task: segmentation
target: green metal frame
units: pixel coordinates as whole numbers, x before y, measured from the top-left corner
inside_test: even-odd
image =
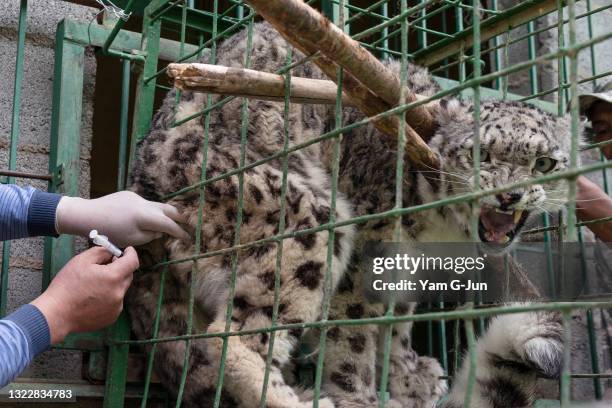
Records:
[[[489,97],[526,100],[549,112],[562,114],[571,95],[572,136],[571,169],[538,178],[540,182],[567,179],[570,187],[569,216],[559,225],[551,225],[548,217],[544,217],[543,231],[550,248],[549,232],[555,230],[571,241],[578,239],[580,226],[611,219],[575,222],[575,178],[591,171],[604,171],[612,165],[605,161],[577,168],[578,115],[576,101],[578,83],[596,80],[610,74],[598,72],[593,61],[591,77],[577,79],[577,54],[587,48],[594,62],[594,45],[612,37],[612,32],[593,38],[577,43],[576,20],[585,19],[591,24],[591,15],[612,5],[592,10],[589,1],[586,14],[576,15],[574,1],[530,0],[508,10],[498,10],[495,0],[487,10],[478,1],[450,0],[420,0],[417,5],[408,7],[407,0],[401,0],[397,6],[385,0],[373,2],[367,7],[352,6],[348,0],[323,0],[315,3],[336,24],[382,58],[399,57],[404,67],[409,59],[432,67],[433,73],[448,75],[456,67],[458,80],[436,77],[444,90],[433,97],[405,104],[403,94],[399,105],[375,117],[343,126],[339,114],[334,129],[307,142],[290,147],[286,120],[283,150],[253,163],[246,163],[246,129],[248,114],[246,98],[242,105],[242,139],[239,168],[213,178],[206,178],[206,163],[210,113],[235,97],[227,97],[213,105],[210,95],[202,112],[173,124],[177,126],[197,117],[204,119],[203,167],[200,182],[168,195],[167,199],[192,190],[199,190],[199,226],[203,217],[205,185],[238,174],[239,195],[234,246],[217,251],[195,254],[184,259],[164,260],[155,267],[162,268],[162,283],[152,339],[130,341],[130,327],[124,314],[111,329],[101,332],[69,336],[60,348],[88,350],[96,356],[95,361],[107,361],[104,407],[122,407],[126,398],[138,395],[144,408],[152,394],[151,379],[156,343],[170,341],[190,341],[196,338],[223,337],[223,347],[215,405],[219,407],[228,337],[270,332],[270,352],[277,330],[320,328],[319,356],[314,373],[315,398],[320,394],[326,329],[334,326],[376,324],[385,326],[386,337],[380,389],[380,405],[385,406],[391,333],[394,322],[427,322],[429,352],[434,353],[433,332],[437,328],[439,358],[447,373],[458,364],[461,354],[460,329],[464,329],[470,370],[468,389],[473,389],[477,364],[473,351],[476,335],[483,331],[486,318],[498,314],[537,310],[558,310],[563,313],[566,330],[566,341],[570,339],[569,325],[571,310],[587,310],[592,367],[592,373],[571,373],[569,369],[569,347],[566,351],[561,384],[561,406],[569,406],[570,378],[593,378],[595,398],[602,398],[601,379],[608,377],[600,373],[593,333],[593,309],[612,307],[612,302],[552,303],[522,306],[479,308],[477,302],[461,310],[446,311],[443,300],[412,316],[393,316],[393,300],[384,317],[353,320],[327,320],[331,290],[330,273],[325,273],[325,292],[321,321],[305,324],[278,325],[279,280],[284,239],[321,231],[329,232],[328,269],[331,263],[335,228],[385,218],[394,218],[397,240],[403,215],[465,201],[475,203],[479,198],[535,182],[521,182],[486,191],[476,188],[472,192],[409,208],[402,207],[403,155],[397,155],[395,207],[390,211],[336,222],[334,209],[337,186],[339,147],[342,134],[384,116],[395,115],[401,117],[410,109],[446,95],[458,94],[474,100],[475,135],[478,135],[480,100]],[[158,68],[158,61],[192,61],[207,51],[210,63],[215,63],[217,42],[241,29],[252,30],[255,14],[239,0],[231,0],[230,8],[220,11],[218,0],[212,2],[212,11],[197,10],[189,0],[153,0],[143,9],[143,34],[124,31],[122,19],[110,30],[93,24],[64,20],[57,29],[50,162],[49,190],[77,196],[80,155],[80,136],[84,51],[87,46],[100,47],[103,53],[123,60],[118,188],[124,188],[137,142],[147,134],[153,113],[153,101],[157,89],[166,89],[156,81],[166,71]],[[223,334],[190,333],[194,293],[192,285],[188,301],[191,306],[187,333],[170,338],[158,338],[159,317],[165,277],[169,266],[181,262],[192,262],[192,279],[197,259],[228,253],[232,255],[231,291],[235,283],[238,249],[269,243],[276,244],[275,297],[271,327],[260,330],[232,332],[228,329],[233,303],[227,305],[228,326]],[[327,139],[334,139],[330,219],[328,223],[297,232],[286,233],[282,215],[277,235],[253,242],[239,243],[242,212],[243,173],[248,169],[279,158],[284,168],[281,195],[285,196],[288,154]],[[9,172],[15,169],[19,129],[20,95],[23,67],[27,0],[21,0],[9,166]],[[74,254],[74,241],[71,237],[62,236],[45,242],[44,286]],[[135,390],[126,386],[130,346],[152,344],[153,350],[148,356],[144,387]],[[557,60],[559,67],[559,79],[556,88],[544,90],[538,85],[538,63]],[[545,55],[536,55],[535,36],[557,26],[559,30],[560,48]],[[521,70],[529,70],[531,90],[527,96],[508,93],[508,76]],[[509,45],[526,39],[529,49],[529,60],[510,66],[507,61]],[[3,247],[2,274],[0,281],[0,313],[5,313],[9,246],[6,242]],[[138,72],[131,135],[127,127],[130,71]],[[567,4],[568,15],[552,27],[538,28],[535,23],[540,16],[561,11]],[[527,35],[511,39],[504,35],[511,27],[527,26]],[[292,68],[305,61],[291,64],[291,56],[281,71],[289,88]],[[269,352],[260,406],[265,406],[271,356]],[[361,18],[370,19],[370,28],[358,33],[351,32]],[[474,144],[475,176],[479,174],[479,142]],[[182,373],[177,408],[180,404],[187,372],[185,364]],[[161,38],[163,32],[178,32],[179,42]],[[435,16],[442,16],[443,31],[428,22]],[[139,2],[125,0],[126,12],[143,5]],[[417,44],[408,44],[409,29],[417,33]],[[402,120],[397,142],[400,147],[405,143]],[[557,93],[557,102],[548,102],[539,98]],[[339,85],[336,108],[340,113],[342,89]],[[491,56],[491,69],[485,73],[484,59]],[[198,45],[185,42],[195,33],[199,39]],[[285,95],[285,117],[288,118],[289,95]],[[488,82],[495,83],[495,89],[481,87]],[[569,33],[569,43],[565,45],[564,29]],[[185,363],[189,360],[190,348],[186,346]],[[249,66],[250,46],[244,61]],[[471,395],[469,391],[464,405],[469,406]],[[196,243],[201,239],[199,227],[196,232]],[[453,333],[454,341],[447,341],[447,334]],[[449,346],[454,349],[454,356],[448,356]],[[550,260],[548,273],[555,274]],[[472,24],[463,27],[469,15]],[[539,407],[552,403],[541,401]],[[402,74],[402,85],[408,79]]]
[[[75,196],[79,195],[78,185],[80,170],[80,132],[81,124],[84,56],[85,50],[83,46],[66,40],[65,24],[61,23],[58,28],[56,35],[55,68],[53,90],[53,106],[51,124],[51,141],[49,165],[49,172],[54,175],[49,191]],[[45,254],[43,287],[47,286],[50,280],[68,261],[74,254],[74,237],[63,235],[56,239],[47,238],[45,245]]]

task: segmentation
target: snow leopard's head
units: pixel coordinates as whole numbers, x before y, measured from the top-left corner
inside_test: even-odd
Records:
[[[569,167],[571,138],[569,120],[557,117],[531,105],[516,102],[488,101],[482,103],[480,111],[480,189],[490,189],[561,171]],[[529,217],[542,212],[559,210],[567,200],[567,182],[563,179],[547,183],[538,183],[516,188],[500,194],[486,196],[479,200],[480,209],[478,235],[482,242],[509,245],[516,240]],[[442,170],[438,177],[443,181],[433,198],[439,198],[471,191],[474,181],[472,150],[474,141],[474,129],[473,106],[454,100],[442,101],[439,116],[440,128],[429,144],[440,155]],[[453,206],[449,210],[466,231],[471,233],[470,209],[467,204]]]

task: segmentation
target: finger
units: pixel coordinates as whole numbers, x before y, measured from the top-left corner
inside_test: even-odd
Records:
[[[186,224],[188,221],[188,217],[184,214],[180,212],[177,208],[169,204],[161,203],[155,203],[157,207],[161,209],[166,216],[177,222]]]
[[[170,235],[178,239],[184,240],[188,240],[191,236],[184,230],[173,220],[166,216],[161,216],[159,217],[154,217],[148,220],[147,225],[147,229],[156,232],[162,232]]]
[[[141,232],[138,237],[138,238],[134,240],[139,242],[138,246],[139,245],[142,245],[157,239],[161,238],[164,234],[163,232],[153,231],[141,231]]]
[[[134,277],[134,273],[130,274],[124,278],[124,282],[126,289],[130,286],[132,282]]]
[[[152,232],[149,234],[153,234],[149,237],[151,238],[150,241],[153,240],[161,238],[163,235],[163,233],[161,232]]]
[[[122,287],[124,292],[127,292],[133,280],[133,274],[129,274],[127,277],[126,276],[122,282]]]
[[[139,266],[139,262],[137,254],[133,247],[129,247],[124,250],[123,256],[118,259],[107,266],[111,271],[117,274],[120,278],[124,278],[132,274]]]
[[[80,254],[79,256],[84,258],[88,263],[96,264],[100,265],[108,263],[112,259],[112,255],[109,251],[104,248],[100,247],[94,247],[87,250]]]
[[[163,232],[157,232],[140,229],[139,231],[133,234],[121,241],[118,241],[117,244],[121,247],[125,247],[130,245],[134,246],[138,246],[146,244],[150,242],[163,236]],[[149,228],[144,223],[140,228]]]

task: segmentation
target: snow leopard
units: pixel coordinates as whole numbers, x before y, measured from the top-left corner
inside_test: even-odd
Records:
[[[333,321],[384,316],[386,305],[367,301],[363,295],[361,249],[366,241],[390,241],[393,237],[394,219],[374,216],[357,225],[345,222],[354,217],[384,213],[394,208],[396,152],[371,122],[343,133],[339,145],[337,193],[332,201],[333,158],[336,139],[306,144],[336,127],[333,105],[291,103],[287,113],[283,102],[249,99],[243,111],[243,98],[235,98],[204,115],[196,115],[207,106],[207,94],[171,90],[153,118],[149,133],[139,142],[131,178],[131,189],[149,200],[158,200],[185,187],[197,185],[167,200],[185,215],[192,239],[187,242],[167,237],[139,249],[143,271],[137,273],[128,296],[128,308],[136,338],[147,339],[154,335],[157,301],[163,284],[163,293],[157,338],[206,333],[189,341],[162,341],[155,346],[154,365],[156,376],[176,397],[184,367],[187,376],[182,395],[183,406],[213,406],[224,339],[214,335],[226,331],[227,304],[231,301],[230,331],[247,333],[228,336],[221,399],[223,407],[256,407],[260,404],[270,341],[275,287],[279,297],[277,324],[293,326],[275,332],[266,397],[266,407],[299,408],[312,406],[313,392],[298,385],[291,374],[300,343],[321,336],[320,329],[307,326],[321,319],[326,285],[332,287],[319,407],[378,407],[385,325],[333,325]],[[542,311],[494,317],[476,344],[478,366],[472,400],[473,407],[525,407],[534,402],[536,378],[559,375],[563,346],[563,323],[558,313]],[[480,105],[481,188],[487,189],[568,168],[570,137],[567,122],[526,103],[490,100]],[[447,96],[434,111],[438,129],[427,144],[440,158],[441,170],[426,171],[405,163],[402,206],[411,207],[473,190],[474,106],[469,102]],[[417,354],[412,347],[411,321],[393,325],[388,370],[388,407],[432,407],[439,401],[446,408],[462,407],[466,391],[467,365],[459,369],[450,391],[438,360]],[[565,182],[552,182],[546,185],[536,184],[480,199],[478,235],[482,242],[507,246],[517,241],[527,220],[564,196]],[[470,223],[471,205],[458,203],[401,216],[402,241],[469,241],[474,234]],[[267,22],[253,25],[250,69],[274,73],[287,63],[290,50],[293,62],[303,59]],[[244,68],[247,33],[242,30],[218,44],[216,64]],[[408,87],[419,95],[432,96],[441,90],[424,67],[408,64]],[[326,79],[314,63],[308,61],[293,68],[292,76]],[[345,107],[341,112],[344,126],[365,119],[357,108]],[[414,313],[415,304],[399,302],[393,311],[397,317]],[[334,221],[338,224],[331,245],[329,229],[311,230]],[[281,155],[286,136],[290,147],[306,142],[305,147]],[[195,246],[200,207],[202,212],[200,247]],[[386,65],[399,75],[400,63],[387,60]],[[194,308],[191,329],[188,324],[190,297]],[[281,250],[279,279],[276,283],[277,251]],[[171,262],[165,267],[147,268],[165,259]],[[243,115],[249,117],[245,135],[241,126]],[[265,238],[283,234],[282,244]],[[174,123],[195,114],[195,118],[175,127]],[[213,105],[224,97],[210,95]],[[229,285],[235,269],[235,290]],[[327,271],[328,245],[332,261]]]

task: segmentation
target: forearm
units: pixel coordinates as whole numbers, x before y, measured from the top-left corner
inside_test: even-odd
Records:
[[[595,184],[587,180],[583,180],[579,179],[579,198],[577,204],[578,208],[576,212],[578,217],[581,221],[587,221],[596,220],[607,217],[612,216],[612,198],[609,196]],[[612,242],[612,221],[589,224],[587,225],[599,239],[605,242]]]
[[[56,209],[61,196],[57,194],[43,192],[29,187],[24,188],[14,185],[0,185],[0,241],[42,235],[53,236],[57,234],[55,227],[55,221]]]
[[[4,319],[0,320],[0,388],[9,383],[23,371],[34,357],[49,347],[50,341],[49,331],[47,323],[41,312],[35,307],[31,305],[25,305]]]

